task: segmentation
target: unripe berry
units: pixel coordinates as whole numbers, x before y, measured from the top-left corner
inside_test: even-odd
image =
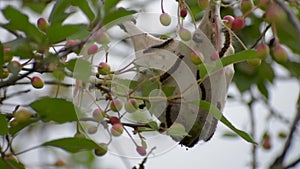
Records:
[[[261,63],[261,59],[257,58],[252,58],[254,59],[249,59],[248,58],[247,63],[253,66],[259,66]]]
[[[271,3],[267,8],[264,16],[266,21],[272,23],[279,23],[285,20],[286,16],[286,15],[282,9],[276,4],[275,3]]]
[[[180,14],[180,16],[184,18],[185,17],[186,17],[188,12],[186,8],[182,8],[184,9],[181,9]]]
[[[145,156],[147,154],[146,149],[142,146],[138,146],[137,145],[136,150],[141,156]]]
[[[121,123],[120,119],[118,117],[112,116],[109,118],[109,121],[112,125],[115,124]]]
[[[223,17],[224,23],[227,27],[231,28],[232,24],[233,20],[234,22],[234,17],[230,15],[227,15]]]
[[[104,45],[109,43],[110,42],[110,38],[108,34],[106,32],[102,31],[98,31],[94,36],[95,41],[100,44],[103,44]]]
[[[92,55],[96,53],[97,53],[98,49],[98,46],[96,44],[92,44],[88,49],[87,53],[89,54],[87,55]]]
[[[238,31],[243,29],[245,25],[245,21],[244,18],[240,17],[236,17],[233,21],[231,25],[231,29],[234,31]]]
[[[121,110],[123,105],[120,99],[116,98],[114,99],[112,99],[112,101],[110,105],[111,110],[115,111],[116,112],[120,111]]]
[[[104,110],[99,109],[95,109],[92,114],[93,118],[97,120],[98,121],[102,121],[104,118],[105,112],[102,111]]]
[[[94,154],[97,156],[102,156],[106,154],[108,149],[108,145],[105,143],[100,143],[98,148],[95,148],[94,150]]]
[[[273,55],[276,61],[281,62],[281,63],[287,61],[288,57],[287,51],[281,46],[283,45],[277,44],[274,49],[273,51]]]
[[[82,42],[79,40],[69,40],[65,43],[65,47],[68,47],[73,46]]]
[[[120,123],[116,123],[118,124],[113,124],[111,130],[111,134],[114,136],[120,136],[123,132],[124,128],[123,130],[123,125]]]
[[[170,15],[166,13],[162,13],[160,16],[160,21],[162,25],[166,26],[170,25],[171,21],[171,19]]]
[[[241,3],[241,10],[243,13],[247,13],[247,12],[251,11],[254,6],[253,1],[251,0],[242,0]]]
[[[101,62],[98,66],[98,73],[102,75],[106,75],[109,74],[111,69],[109,64],[105,62]]]
[[[76,138],[85,138],[85,135],[84,134],[80,132],[76,132],[74,136]]]
[[[203,54],[200,52],[194,51],[194,49],[191,53],[191,54],[190,58],[193,64],[198,65],[202,63],[204,59]]]
[[[266,59],[270,51],[269,46],[264,43],[260,43],[256,48],[256,53],[260,59]]]
[[[31,78],[31,83],[34,88],[39,89],[43,88],[44,86],[44,82],[40,77],[36,76],[35,76]]]
[[[202,10],[206,9],[210,2],[210,0],[198,0],[198,4],[201,10]]]
[[[46,32],[47,29],[49,25],[47,20],[44,18],[39,18],[37,21],[37,25],[40,30],[44,32]]]
[[[135,112],[138,108],[138,104],[136,99],[128,99],[125,105],[125,110],[130,113],[131,113]]]
[[[29,121],[31,117],[31,113],[27,110],[22,109],[20,110],[19,110],[13,113],[13,115],[15,119],[15,121],[19,123],[23,123]]]
[[[98,128],[99,127],[93,126],[89,126],[87,132],[90,134],[95,134],[97,132]]]
[[[63,159],[60,159],[56,160],[56,161],[54,165],[58,167],[61,167],[66,165],[65,161],[61,160]]]
[[[180,38],[184,41],[189,41],[191,38],[191,32],[188,30],[184,28],[180,28],[179,33]]]

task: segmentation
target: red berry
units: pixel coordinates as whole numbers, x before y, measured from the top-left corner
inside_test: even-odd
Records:
[[[108,149],[108,145],[105,143],[100,143],[98,148],[95,148],[94,150],[94,154],[97,156],[102,156],[106,154]]]
[[[262,143],[262,147],[267,150],[271,149],[271,145],[272,147],[271,142],[270,138],[265,138]]]
[[[91,55],[97,53],[98,49],[98,46],[96,44],[92,44],[88,49],[87,53],[89,54],[87,55]]]
[[[106,75],[110,73],[110,65],[109,64],[105,62],[101,62],[98,66],[98,73],[102,75]]]
[[[123,125],[120,123],[116,123],[118,124],[113,124],[111,130],[111,134],[114,136],[120,136],[123,132],[124,128],[123,130]]]
[[[115,124],[121,123],[119,118],[114,116],[111,116],[109,119],[109,121],[112,125]]]
[[[180,38],[184,41],[189,41],[191,38],[191,32],[188,30],[184,28],[180,28],[179,33]]]
[[[47,29],[49,25],[46,19],[44,18],[39,18],[37,21],[37,25],[40,30],[44,32],[46,32]]]
[[[184,9],[181,9],[180,14],[180,16],[184,18],[185,17],[186,17],[188,12],[186,8],[182,8]]]
[[[111,110],[115,111],[116,112],[120,111],[121,110],[123,105],[120,99],[116,98],[114,99],[113,99],[110,105]]]
[[[137,145],[136,150],[141,156],[145,156],[147,154],[146,149],[142,146],[138,146]]]
[[[66,165],[65,161],[61,160],[63,159],[60,159],[56,160],[56,161],[54,165],[58,167],[65,166]]]
[[[234,21],[234,17],[230,15],[227,15],[223,17],[224,23],[227,27],[231,28],[232,22]]]
[[[162,25],[166,26],[170,25],[171,21],[171,19],[170,15],[166,13],[162,13],[160,16],[160,21]]]
[[[282,46],[283,45],[277,44],[274,49],[273,51],[273,55],[276,61],[281,62],[281,63],[287,61],[288,57],[288,53],[287,52]]]
[[[262,59],[266,59],[266,58],[268,55],[270,51],[269,46],[264,43],[260,43],[256,48],[256,52],[259,58]]]
[[[39,89],[43,88],[44,86],[44,82],[40,77],[36,76],[35,76],[31,78],[31,83],[34,88]]]
[[[245,25],[245,21],[244,18],[240,17],[236,17],[233,21],[231,25],[231,29],[234,31],[238,31],[243,29]]]

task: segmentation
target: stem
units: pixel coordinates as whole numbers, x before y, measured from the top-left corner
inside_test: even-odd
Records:
[[[161,0],[161,9],[162,13],[165,13],[163,6],[163,0]]]

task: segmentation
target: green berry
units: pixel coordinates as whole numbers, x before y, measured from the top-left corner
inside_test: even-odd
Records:
[[[35,76],[31,78],[31,83],[34,88],[39,89],[43,88],[44,86],[44,82],[40,77],[36,76]]]
[[[136,99],[128,99],[126,103],[125,104],[125,110],[130,113],[131,113],[135,112],[138,108],[138,104]]]
[[[98,66],[98,73],[102,75],[106,75],[109,74],[111,69],[109,64],[105,62],[101,62]]]
[[[40,30],[44,32],[46,32],[48,27],[49,27],[48,21],[44,18],[39,18],[37,21],[37,25]]]
[[[179,33],[180,38],[184,41],[189,41],[191,38],[191,32],[188,30],[184,28],[180,28]]]
[[[171,21],[171,19],[170,15],[166,13],[162,13],[160,16],[160,21],[162,25],[166,26],[170,25]]]
[[[20,110],[19,110],[13,113],[13,115],[15,119],[15,121],[19,123],[23,123],[29,121],[31,117],[31,112],[30,112],[27,110],[22,109]]]
[[[98,145],[100,146],[94,149],[94,154],[97,156],[102,156],[106,154],[108,150],[108,145],[105,143],[101,143]]]
[[[266,59],[270,51],[269,46],[264,43],[260,43],[256,48],[256,53],[260,59]]]
[[[124,129],[122,124],[120,123],[116,123],[118,124],[113,124],[111,130],[111,134],[114,136],[118,136],[122,135]]]
[[[117,98],[113,99],[112,100],[112,101],[110,105],[111,110],[115,111],[116,112],[120,111],[121,110],[123,105],[121,100]]]

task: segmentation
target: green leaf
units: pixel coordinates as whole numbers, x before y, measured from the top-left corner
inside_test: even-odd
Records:
[[[116,8],[116,6],[119,2],[121,0],[108,0],[110,1],[105,1],[104,4],[104,10],[107,15],[115,6]]]
[[[92,73],[92,69],[91,65],[88,61],[81,59],[77,59],[77,60],[74,67],[73,76],[74,77],[77,79],[82,80],[84,82],[88,82]]]
[[[77,25],[62,25],[59,23],[57,24],[52,24],[48,27],[47,32],[47,36],[50,44],[57,43],[65,40],[70,36],[79,33],[88,29],[86,25],[79,24]]]
[[[76,6],[80,8],[84,14],[88,17],[90,21],[94,21],[92,20],[96,17],[95,16],[92,10],[89,5],[89,2],[86,0],[71,0],[71,4],[74,6]],[[111,1],[113,0],[108,0],[110,1],[105,1],[105,4],[110,2]]]
[[[74,153],[82,151],[92,150],[96,148],[101,147],[93,141],[85,138],[62,138],[64,139],[51,140],[53,141],[46,142],[41,145],[42,146],[50,146],[57,147],[69,152]]]
[[[3,10],[3,13],[7,20],[10,22],[5,25],[3,25],[3,27],[9,30],[14,32],[18,30],[23,32],[29,37],[39,43],[41,43],[44,36],[37,28],[37,27],[29,22],[29,17],[20,12],[20,10],[16,9],[11,6],[9,6]]]
[[[59,123],[63,123],[68,122],[77,121],[77,115],[75,109],[75,107],[72,102],[70,102],[64,99],[56,98],[51,98],[45,97],[30,104],[30,105],[37,113],[42,120],[47,121],[53,121]]]
[[[227,132],[222,135],[223,137],[234,138],[238,137],[239,136],[235,133],[231,132]]]
[[[9,133],[12,135],[18,134],[17,133],[31,124],[36,122],[39,120],[37,119],[31,119],[27,121],[22,123],[17,123],[17,125],[14,125],[9,128]]]
[[[269,94],[268,89],[266,85],[267,85],[264,81],[260,81],[262,82],[257,83],[257,87],[261,94],[266,97],[267,100],[269,98]]]
[[[133,11],[129,11],[125,9],[121,8],[119,9],[114,11],[108,14],[107,13],[103,20],[103,25],[105,25],[109,23],[117,20],[123,17],[125,17],[133,14],[137,12]]]
[[[36,12],[40,14],[42,14],[42,13],[47,6],[49,2],[43,1],[39,1],[38,3],[34,1],[30,0],[23,0],[22,3],[23,1],[22,7],[25,8],[23,7],[27,7],[29,8],[35,12]]]
[[[3,169],[25,169],[24,165],[18,162],[14,159],[6,158],[7,159],[1,158],[0,159],[0,168]]]
[[[152,121],[148,122],[148,124],[149,125],[151,129],[156,130],[160,129],[159,128],[156,122],[155,121]]]
[[[4,116],[6,115],[0,114],[0,135],[2,135],[2,136],[7,134],[8,132],[8,122],[6,117]]]
[[[199,65],[200,75],[201,78],[204,79],[210,75],[220,70],[224,67],[228,66],[228,65],[240,62],[245,61],[252,58],[256,58],[257,56],[255,51],[253,50],[245,50],[230,56],[224,57],[211,63],[201,64]]]
[[[200,107],[204,109],[206,111],[213,115],[216,119],[220,120],[220,121],[234,132],[237,134],[246,141],[255,144],[257,144],[249,134],[241,130],[240,130],[233,126],[231,122],[223,115],[222,114],[217,107],[206,101],[202,100],[195,102],[200,105]]]
[[[66,10],[69,5],[70,7],[70,0],[60,0],[58,1],[54,1],[56,2],[53,8],[52,9],[51,13],[49,17],[49,22],[52,24],[60,24],[72,13],[66,13],[65,10]]]

